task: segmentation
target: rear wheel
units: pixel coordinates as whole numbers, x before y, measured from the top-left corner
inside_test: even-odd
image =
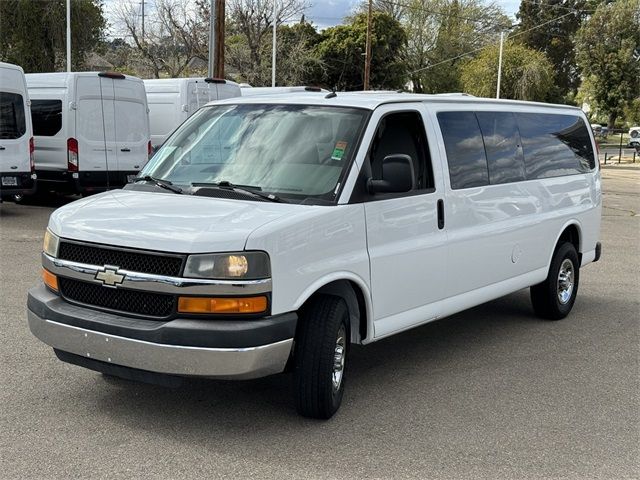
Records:
[[[559,320],[565,318],[571,311],[577,295],[579,282],[579,261],[577,252],[573,244],[565,242],[558,247],[553,257],[547,278],[544,282],[531,287],[531,300],[535,312],[539,317],[550,320]]]
[[[346,359],[349,342],[349,318],[347,306],[341,298],[327,295],[320,295],[301,311],[300,321],[296,335],[294,358],[294,382],[297,412],[305,417],[328,419],[339,409],[342,400],[344,389]]]

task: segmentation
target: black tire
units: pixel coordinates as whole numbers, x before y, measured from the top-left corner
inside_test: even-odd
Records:
[[[345,382],[344,369],[349,343],[349,320],[348,309],[344,301],[337,296],[321,295],[314,299],[301,312],[295,340],[294,363],[294,390],[297,412],[303,416],[320,419],[329,419],[339,408],[342,400]],[[334,387],[334,356],[341,331],[343,340],[342,372],[338,386]]]
[[[579,284],[579,261],[577,251],[573,244],[565,242],[558,246],[553,256],[547,279],[543,282],[530,288],[532,306],[537,316],[548,320],[559,320],[565,318],[570,312],[575,302]],[[572,287],[569,292],[567,280],[561,283],[560,276],[561,267],[566,274],[568,265],[569,261],[572,275],[571,280]],[[568,279],[565,274],[564,279]],[[565,297],[561,299],[561,295]]]

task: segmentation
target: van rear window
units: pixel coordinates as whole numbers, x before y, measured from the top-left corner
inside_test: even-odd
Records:
[[[31,112],[34,134],[36,136],[55,136],[62,128],[62,100],[31,100]]]
[[[437,116],[445,145],[452,189],[457,189],[584,173],[595,169],[595,156],[587,126],[581,117],[574,115],[500,112],[457,112],[439,112]]]
[[[23,96],[18,93],[0,92],[0,139],[16,139],[22,137],[26,132],[26,125],[24,103]]]
[[[527,179],[544,178],[588,172],[595,167],[595,160],[591,140],[585,123],[580,117],[569,115],[517,113],[516,116],[523,144],[526,172]]]
[[[474,112],[442,112],[437,114],[438,119],[443,135],[449,168],[450,180],[452,189],[460,189],[481,186],[489,183],[487,161],[481,131]]]
[[[475,112],[482,132],[487,159],[490,183],[497,184],[521,181],[525,180],[525,169],[520,136],[514,114],[510,112]]]

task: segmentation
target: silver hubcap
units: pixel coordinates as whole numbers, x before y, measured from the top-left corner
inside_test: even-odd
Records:
[[[334,358],[332,376],[332,383],[334,392],[339,390],[342,382],[345,362],[346,350],[346,337],[344,324],[340,326],[337,337],[334,352]]]
[[[571,299],[574,287],[574,267],[572,261],[569,259],[564,259],[561,265],[558,277],[557,286],[557,296],[560,303],[565,304]]]

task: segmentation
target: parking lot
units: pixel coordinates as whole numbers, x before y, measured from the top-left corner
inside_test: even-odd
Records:
[[[288,374],[246,382],[197,382],[176,390],[115,380],[58,361],[51,350],[31,336],[26,323],[25,304],[27,290],[39,281],[42,237],[52,206],[0,204],[0,314],[2,347],[0,351],[0,453],[0,478],[191,478],[196,476],[244,478],[488,478],[637,478],[640,473],[640,214],[640,169],[625,166],[604,168],[603,260],[582,270],[579,295],[572,314],[562,322],[542,322],[533,315],[526,290],[368,346],[353,348],[345,398],[341,410],[327,423],[296,416]]]

